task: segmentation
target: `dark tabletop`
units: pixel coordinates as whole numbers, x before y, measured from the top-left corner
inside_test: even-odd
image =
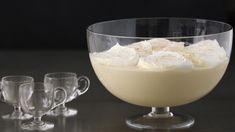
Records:
[[[108,93],[96,77],[91,67],[88,55],[86,50],[36,50],[30,51],[17,50],[13,51],[0,51],[0,73],[1,77],[10,74],[21,74],[30,75],[34,77],[36,81],[43,81],[43,75],[48,72],[61,71],[66,71],[75,72],[79,75],[85,75],[89,77],[91,81],[91,86],[89,91],[71,102],[67,103],[67,106],[77,109],[79,113],[75,116],[66,118],[60,117],[52,117],[44,116],[42,120],[52,122],[55,124],[55,128],[48,132],[126,132],[137,132],[140,130],[135,130],[127,127],[125,123],[125,118],[129,116],[141,113],[146,113],[150,111],[150,108],[137,106],[126,103],[120,100]],[[185,130],[176,130],[182,132],[235,132],[235,90],[232,85],[235,80],[233,73],[234,71],[233,64],[234,66],[233,58],[232,60],[224,77],[214,90],[208,95],[197,101],[190,104],[172,108],[172,111],[178,113],[191,114],[195,119],[195,123],[193,127]],[[11,121],[0,119],[0,132],[25,132],[20,128],[20,124],[26,121]],[[1,102],[0,105],[0,115],[9,113],[14,109],[10,106]]]

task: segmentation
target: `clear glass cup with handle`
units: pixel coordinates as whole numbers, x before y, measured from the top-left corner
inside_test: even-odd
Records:
[[[186,18],[134,18],[132,19],[122,19],[96,23],[88,27],[87,32],[87,37],[89,52],[89,56],[94,70],[98,78],[105,88],[115,96],[129,103],[152,108],[152,112],[144,114],[130,117],[126,119],[126,123],[129,127],[137,129],[163,130],[170,129],[178,129],[191,127],[194,123],[194,118],[188,115],[174,113],[170,111],[170,107],[178,106],[190,103],[203,97],[215,88],[216,84],[220,81],[224,74],[229,63],[232,46],[233,30],[232,26],[226,23],[210,20]]]
[[[78,78],[76,73],[66,72],[56,72],[52,73],[49,73],[45,74],[44,80],[44,84],[49,87],[61,87],[65,89],[67,94],[67,101],[57,107],[56,109],[49,112],[48,115],[55,116],[65,116],[63,117],[73,116],[77,114],[77,110],[76,109],[68,108],[65,105],[65,103],[72,101],[72,100],[81,95],[85,93],[89,89],[90,83],[89,78],[85,76],[79,76]]]
[[[4,115],[1,117],[4,119],[27,119],[32,118],[32,116],[27,114],[25,114],[22,112],[19,98],[19,88],[21,84],[26,83],[30,83],[34,81],[34,79],[33,78],[29,76],[19,75],[14,75],[10,76],[6,76],[1,79],[1,83],[0,90],[1,100],[6,103],[11,105],[14,107],[14,111],[10,114]]]
[[[23,129],[30,130],[46,130],[51,129],[55,126],[54,125],[53,123],[45,122],[41,120],[42,116],[46,114],[49,111],[53,109],[59,105],[65,102],[67,97],[67,94],[64,88],[58,87],[49,87],[44,85],[44,83],[40,82],[36,82],[34,83],[27,83],[20,85],[20,91],[19,89],[20,97],[20,102],[23,110],[27,113],[33,116],[34,120],[32,122],[28,122],[21,124],[21,128]]]

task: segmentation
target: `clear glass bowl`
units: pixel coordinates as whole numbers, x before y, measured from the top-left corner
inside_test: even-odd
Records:
[[[142,115],[132,116],[126,120],[127,125],[133,128],[158,130],[161,129],[173,129],[186,128],[192,126],[194,122],[193,116],[171,113],[170,107],[182,105],[196,101],[210,92],[222,78],[229,62],[232,46],[232,38],[233,34],[232,27],[228,24],[216,21],[201,19],[177,18],[137,18],[135,19],[125,19],[102,22],[94,24],[88,27],[87,32],[87,37],[90,59],[94,70],[98,78],[107,90],[120,99],[129,103],[142,106],[152,107],[152,112]]]

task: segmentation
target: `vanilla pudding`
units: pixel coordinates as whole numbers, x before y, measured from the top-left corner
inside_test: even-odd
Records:
[[[183,42],[176,42],[165,39],[156,39],[158,38],[126,45],[128,46],[121,46],[118,44],[115,45],[107,51],[90,53],[90,59],[94,70],[99,79],[108,91],[109,91],[114,95],[127,102],[138,105],[152,107],[161,107],[182,105],[196,100],[202,97],[211,91],[219,81],[223,75],[228,64],[229,58],[226,54],[224,49],[220,46],[216,40],[205,40],[185,47]]]

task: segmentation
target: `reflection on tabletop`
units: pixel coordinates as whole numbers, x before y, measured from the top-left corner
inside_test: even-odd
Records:
[[[59,116],[61,117],[47,117],[43,118],[43,120],[53,122],[55,124],[55,128],[48,130],[44,131],[47,132],[67,132],[65,131],[74,132],[91,132],[91,131],[85,122],[81,120],[77,119],[79,117],[65,117]],[[25,130],[21,129],[20,125],[27,121],[13,120],[4,120],[2,119],[0,120],[1,124],[0,128],[4,127],[1,130],[1,132],[25,132],[29,130]]]
[[[52,129],[44,132],[150,132],[148,131],[142,131],[129,128],[125,123],[125,119],[129,116],[140,113],[145,113],[149,112],[149,109],[144,107],[140,107],[121,102],[81,102],[78,99],[68,104],[68,106],[78,110],[78,114],[73,117],[53,117],[45,116],[42,120],[54,123],[55,127]],[[235,107],[233,107],[234,101],[220,101],[218,104],[218,100],[209,99],[207,98],[188,105],[187,107],[178,107],[172,110],[177,113],[183,111],[194,116],[196,120],[195,124],[192,128],[183,130],[169,131],[170,132],[234,132],[235,112]],[[8,121],[0,118],[0,132],[29,132],[20,128],[20,124],[29,120],[19,121]],[[0,115],[7,113],[11,110],[11,107],[3,103],[0,103],[0,109],[1,107]],[[159,131],[162,132],[169,132],[167,131]]]

